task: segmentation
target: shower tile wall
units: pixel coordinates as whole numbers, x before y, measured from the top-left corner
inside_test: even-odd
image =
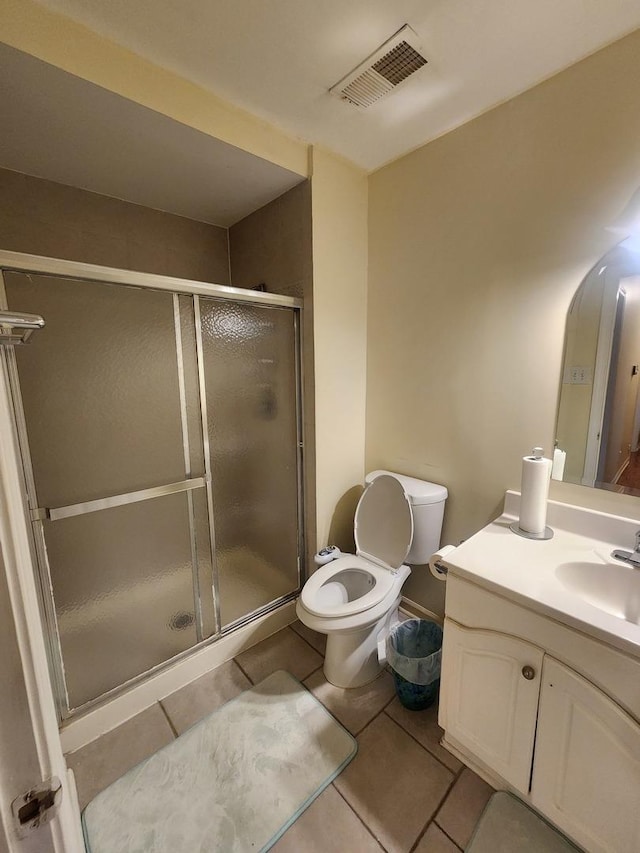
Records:
[[[0,169],[0,248],[3,249],[145,272],[229,285],[228,229],[137,205],[106,196],[7,170]]]
[[[311,192],[309,182],[303,182],[234,225],[230,229],[231,274],[233,287],[251,288],[265,282],[268,291],[303,298],[311,296],[312,276]]]
[[[304,455],[307,562],[312,568],[311,558],[315,550],[315,465],[314,442],[315,425],[313,371],[312,250],[311,182],[305,181],[229,228],[231,282],[234,287],[253,288],[264,282],[268,292],[298,297],[304,300],[303,352],[304,396],[303,424],[305,451]],[[277,546],[278,531],[274,527],[274,550]]]

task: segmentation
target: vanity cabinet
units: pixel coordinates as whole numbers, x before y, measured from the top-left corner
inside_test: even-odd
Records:
[[[500,787],[514,791],[590,853],[628,853],[640,850],[640,726],[637,721],[640,708],[640,682],[637,677],[638,661],[485,590],[450,575],[443,648],[439,723],[445,731],[443,743]],[[632,714],[615,701],[632,704]],[[622,685],[619,698],[614,691],[616,684]]]
[[[604,693],[566,666],[548,656],[544,659],[531,792],[531,803],[591,851],[640,851],[640,726]]]
[[[543,651],[528,643],[501,633],[467,629],[448,619],[445,625],[446,647],[442,662],[441,682],[447,689],[442,691],[440,713],[446,724],[447,733],[495,771],[518,791],[526,793],[529,787],[543,656]]]

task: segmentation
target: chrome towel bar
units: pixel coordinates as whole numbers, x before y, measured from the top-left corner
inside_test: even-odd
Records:
[[[26,343],[34,331],[43,328],[45,324],[44,319],[39,315],[23,313],[17,313],[9,311],[0,311],[0,345],[21,345]],[[16,329],[22,330],[17,334],[13,331]]]
[[[205,487],[206,481],[204,477],[199,477],[175,483],[168,484],[128,493],[89,501],[57,508],[39,508],[31,510],[30,516],[33,521],[44,520],[58,520],[151,499]]]

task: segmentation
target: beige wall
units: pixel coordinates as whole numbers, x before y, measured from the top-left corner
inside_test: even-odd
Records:
[[[0,169],[0,245],[2,249],[138,271],[225,284],[229,284],[228,237],[227,229],[155,210],[98,194],[10,171]]]
[[[365,174],[343,160],[320,149],[314,149],[312,167],[314,307],[317,540],[320,546],[332,542],[343,549],[353,549],[353,513],[364,475],[366,363],[367,249],[367,179]]]
[[[575,290],[591,266],[616,240],[604,228],[618,213],[640,181],[640,104],[634,84],[640,47],[638,31],[509,102],[375,173],[370,179],[368,376],[366,467],[387,467],[449,486],[443,541],[454,543],[470,535],[499,511],[505,488],[519,487],[521,458],[535,443],[552,448],[566,313]],[[639,513],[638,500],[554,483],[552,494]],[[436,609],[442,606],[442,587],[421,570],[408,580],[407,595]]]

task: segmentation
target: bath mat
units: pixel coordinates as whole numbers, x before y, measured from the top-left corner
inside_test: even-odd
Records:
[[[281,670],[218,709],[101,792],[84,810],[83,823],[87,853],[241,853],[266,851],[354,757],[358,743],[296,679]]]
[[[579,853],[579,849],[523,802],[506,792],[496,792],[491,797],[480,819],[470,843],[465,849],[466,853],[541,853]]]

